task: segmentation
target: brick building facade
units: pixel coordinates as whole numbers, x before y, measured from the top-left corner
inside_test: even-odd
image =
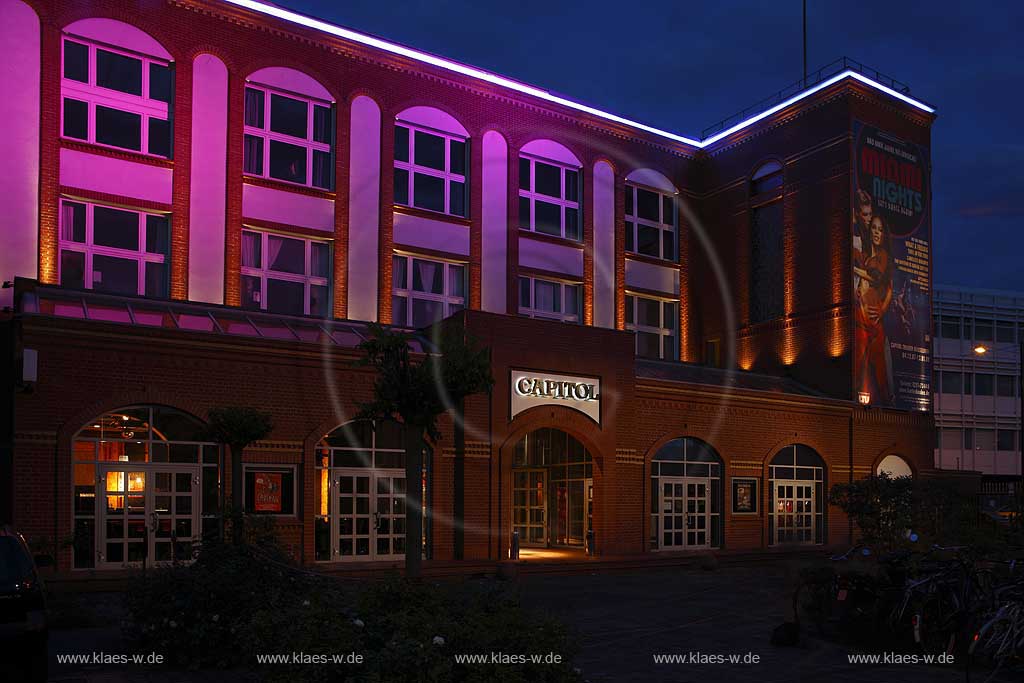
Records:
[[[10,312],[4,321],[12,364],[5,459],[11,481],[8,516],[29,536],[75,540],[60,551],[59,567],[95,571],[169,557],[210,527],[231,483],[218,451],[196,431],[211,407],[253,404],[273,413],[274,432],[245,452],[247,510],[270,515],[287,547],[304,562],[393,561],[401,555],[403,477],[387,430],[341,429],[369,396],[373,377],[351,365],[368,320],[414,329],[454,314],[492,350],[495,389],[467,404],[466,559],[506,558],[513,532],[524,546],[585,546],[604,556],[710,548],[745,549],[847,540],[848,523],[826,500],[830,484],[868,475],[893,456],[914,473],[931,468],[931,415],[856,405],[852,358],[851,179],[854,119],[927,147],[933,109],[857,69],[840,69],[756,116],[701,141],[653,129],[501,77],[252,2],[174,0],[153,4],[15,0],[1,29],[20,61],[0,76],[12,97],[1,107],[16,134],[1,143],[12,168],[0,180],[12,217],[0,262]],[[428,558],[453,558],[451,430],[447,422],[426,469]],[[517,389],[520,378],[591,386],[590,399],[537,396]]]

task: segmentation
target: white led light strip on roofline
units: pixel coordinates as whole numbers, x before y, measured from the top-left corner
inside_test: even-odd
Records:
[[[495,74],[337,26],[276,6],[253,0],[222,0],[229,3],[391,53],[412,59],[548,101],[697,148],[704,148],[766,117],[847,77],[853,78],[903,101],[928,113],[934,113],[934,108],[856,72],[847,70],[798,94],[791,98],[706,139],[698,140],[659,129],[555,95],[547,91]]]

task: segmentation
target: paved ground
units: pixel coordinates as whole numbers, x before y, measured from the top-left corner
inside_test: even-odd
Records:
[[[523,576],[520,583],[523,600],[532,607],[552,612],[576,629],[583,650],[575,661],[590,683],[642,681],[679,683],[724,681],[768,683],[801,681],[909,683],[953,683],[967,680],[961,667],[920,665],[849,665],[846,649],[809,637],[797,648],[776,648],[768,642],[773,629],[789,617],[789,572],[783,565],[766,567],[725,568],[712,571],[696,569],[647,570],[622,573]],[[157,666],[56,665],[56,653],[104,651],[110,653],[126,651],[118,626],[117,595],[93,595],[90,603],[107,605],[98,616],[83,619],[73,604],[56,606],[65,627],[52,630],[50,680],[71,683],[177,683],[186,681],[243,682],[252,676],[220,672],[176,672]],[[653,654],[757,655],[757,664],[654,664]],[[994,679],[1003,683],[1024,680],[1021,670]],[[987,675],[976,671],[968,680],[982,683]]]
[[[637,681],[678,683],[715,681],[771,683],[792,681],[935,683],[968,681],[962,668],[921,665],[849,665],[845,648],[808,637],[798,648],[777,648],[768,642],[774,628],[790,617],[789,577],[785,567],[730,568],[708,571],[693,569],[573,576],[526,576],[522,581],[523,599],[531,606],[549,610],[577,628],[583,651],[576,661],[590,683]],[[654,664],[653,654],[693,652],[708,655],[759,655],[759,664]],[[993,680],[1024,681],[1024,673],[1017,671]],[[988,673],[975,672],[968,680],[982,683]]]

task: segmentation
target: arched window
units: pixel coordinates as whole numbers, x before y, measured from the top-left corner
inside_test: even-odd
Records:
[[[107,19],[87,19],[68,25],[62,37],[62,133],[64,137],[165,158],[172,157],[173,126],[171,105],[174,94],[174,70],[170,55],[154,40],[134,27]]]
[[[774,456],[769,465],[769,508],[771,512],[769,519],[769,536],[771,545],[823,543],[825,538],[825,521],[824,516],[827,473],[825,463],[818,453],[806,445],[794,444],[785,447]]]
[[[468,132],[457,120],[442,111],[428,107],[413,107],[402,112],[396,118],[394,137],[394,200],[395,204],[461,217],[469,216],[468,174],[469,164],[469,149]]]
[[[651,536],[651,548],[658,550],[680,550],[697,548],[722,547],[722,462],[716,451],[708,444],[696,438],[685,437],[671,440],[660,448],[652,459],[650,488]]]
[[[588,532],[592,529],[593,468],[591,454],[579,440],[562,430],[551,428],[542,428],[527,434],[515,446],[512,477],[513,492],[512,507],[513,531],[518,533],[521,545],[528,547],[558,546],[579,547],[586,545]]]
[[[177,409],[160,406],[130,406],[103,414],[83,426],[73,439],[73,461],[74,567],[99,569],[143,566],[192,559],[192,542],[217,530],[220,491],[218,474],[219,446],[205,438],[203,422]]]
[[[913,472],[909,464],[905,459],[898,455],[890,454],[881,460],[876,469],[877,474],[887,473],[889,477],[895,478],[900,477],[913,477]]]
[[[550,140],[534,140],[520,149],[519,166],[519,225],[521,229],[578,241],[582,239],[581,203],[581,163],[567,148]]]
[[[770,161],[762,165],[752,174],[750,184],[750,259],[749,316],[751,324],[780,318],[784,313],[784,235],[782,194],[783,188],[783,168],[777,161]]]
[[[244,172],[249,175],[269,178],[295,184],[330,190],[334,188],[334,174],[335,106],[329,92],[315,80],[299,71],[272,66],[249,75],[246,83],[244,105]]]
[[[401,425],[393,421],[386,420],[377,422],[359,421],[343,424],[323,437],[316,448],[316,483],[315,556],[317,561],[355,561],[392,560],[404,557],[406,536],[406,489],[405,456]],[[429,507],[429,452],[425,450],[422,482],[424,513],[423,545],[425,553],[429,546],[430,526],[426,512]]]

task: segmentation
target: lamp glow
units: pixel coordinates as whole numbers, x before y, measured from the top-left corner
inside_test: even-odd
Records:
[[[858,400],[861,405],[867,405],[870,403],[871,397],[870,393],[866,392],[858,392]]]
[[[699,140],[646,125],[554,94],[549,91],[467,65],[344,28],[279,7],[252,0],[223,0],[229,3],[387,52],[415,60],[532,96],[700,149],[704,148],[785,108],[847,77],[853,78],[928,113],[934,113],[934,108],[856,72],[847,70],[791,98],[704,140]]]
[[[984,355],[988,350],[985,346],[981,345],[977,345],[973,350],[975,354],[980,355]]]

